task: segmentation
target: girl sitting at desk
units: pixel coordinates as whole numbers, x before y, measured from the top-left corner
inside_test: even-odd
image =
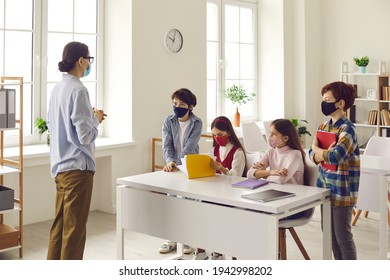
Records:
[[[215,156],[216,160],[212,161],[211,166],[215,169],[217,173],[234,176],[241,176],[245,175],[245,171],[246,159],[244,150],[238,138],[235,133],[230,120],[223,116],[215,118],[211,125],[211,131],[213,135],[213,148],[210,153]],[[207,260],[208,258],[205,249],[198,248],[194,254],[194,260]],[[222,254],[214,252],[211,254],[212,260],[222,260]]]
[[[216,171],[217,173],[221,173],[226,175],[241,176],[245,176],[245,167],[246,159],[244,150],[242,145],[235,133],[232,125],[229,119],[223,116],[215,118],[211,125],[211,131],[213,135],[213,148],[211,153],[215,156],[216,160],[212,162],[212,166]]]
[[[266,178],[268,181],[280,184],[288,183],[293,184],[308,185],[308,168],[305,159],[305,153],[301,145],[296,129],[290,120],[286,119],[275,119],[270,126],[270,135],[268,141],[271,148],[265,154],[261,156],[259,161],[254,163],[247,173],[247,177],[254,179]]]

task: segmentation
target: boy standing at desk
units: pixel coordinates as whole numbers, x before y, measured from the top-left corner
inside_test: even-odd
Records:
[[[335,260],[347,259],[352,260],[356,259],[356,249],[351,228],[352,210],[357,201],[360,171],[360,163],[359,150],[355,126],[346,116],[346,111],[353,105],[355,98],[355,90],[352,85],[345,84],[344,82],[333,82],[323,87],[321,92],[323,99],[321,106],[323,114],[332,118],[320,125],[318,130],[329,132],[336,134],[337,140],[330,145],[326,150],[319,147],[319,143],[316,137],[309,152],[311,160],[316,164],[323,163],[333,165],[335,170],[328,169],[320,165],[317,186],[323,188],[327,188],[331,190],[331,206],[332,248]]]
[[[181,158],[188,154],[199,154],[199,147],[198,143],[201,135],[202,125],[202,121],[192,111],[197,103],[196,96],[189,90],[185,88],[181,88],[173,93],[171,97],[173,105],[173,110],[174,114],[167,116],[164,121],[162,129],[162,142],[163,156],[166,163],[163,170],[167,172],[177,171],[177,165],[181,165]],[[166,253],[170,252],[176,248],[176,242],[168,240],[162,244],[158,251],[161,253]],[[192,253],[192,249],[190,246],[183,244],[183,251],[186,255]]]

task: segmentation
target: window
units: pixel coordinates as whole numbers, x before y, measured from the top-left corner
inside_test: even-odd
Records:
[[[33,0],[0,0],[0,58],[0,76],[23,76],[24,80],[24,85],[23,89],[24,93],[23,99],[24,103],[24,116],[25,122],[24,130],[31,132],[31,124],[27,124],[31,121],[32,108],[29,104],[33,104],[32,91],[34,85],[32,68],[34,63],[33,59],[34,55],[34,43],[33,39],[34,33],[34,18],[33,14],[34,8]],[[16,105],[16,112],[19,116],[19,109]],[[16,100],[16,104],[19,104],[19,100]],[[18,90],[19,87],[14,88]],[[12,86],[6,86],[11,88]]]
[[[229,117],[234,114],[234,106],[230,100],[224,98],[224,92],[226,88],[234,84],[241,85],[246,89],[248,93],[253,93],[257,94],[257,45],[256,32],[257,16],[256,3],[244,1],[209,0],[207,4],[207,113],[208,125],[217,115],[225,115]],[[256,99],[240,106],[241,120],[255,120],[257,115],[256,103]]]
[[[58,63],[61,59],[63,47],[70,41],[79,41],[88,45],[91,56],[95,57],[91,73],[88,77],[83,78],[84,85],[88,88],[92,107],[102,106],[102,97],[98,90],[103,86],[99,83],[98,72],[99,62],[103,60],[99,53],[100,47],[101,27],[98,20],[102,12],[99,8],[104,0],[44,0],[40,1],[28,0],[0,0],[0,55],[1,59],[0,70],[0,76],[24,76],[24,101],[23,108],[25,143],[37,142],[39,138],[34,128],[36,119],[40,116],[45,118],[52,88],[62,77],[62,73],[58,71]]]

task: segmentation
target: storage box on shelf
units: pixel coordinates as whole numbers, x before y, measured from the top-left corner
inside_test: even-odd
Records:
[[[0,185],[0,212],[1,210],[5,210],[12,209],[14,206],[14,190],[10,188]]]
[[[354,85],[357,92],[355,103],[348,112],[348,116],[355,124],[359,138],[359,142],[363,149],[365,144],[372,135],[386,136],[390,138],[390,116],[388,112],[390,100],[385,99],[390,99],[390,87],[388,90],[390,74],[386,74],[386,63],[382,62],[379,62],[379,68],[378,72],[373,72],[359,73],[361,72],[348,71],[348,62],[342,62],[340,80]]]
[[[0,96],[2,105],[0,108],[1,119],[0,132],[0,252],[17,249],[19,249],[19,257],[23,258],[23,77],[1,77],[0,84]],[[6,136],[9,131],[18,136],[18,148],[19,154],[15,157],[11,158],[7,158],[4,153],[5,147],[5,143],[8,138]],[[7,224],[5,216],[10,213],[17,213],[19,218],[16,226]],[[19,178],[17,185],[11,185],[5,184],[7,176],[11,176],[10,173]],[[16,100],[19,100],[18,115],[15,109]]]

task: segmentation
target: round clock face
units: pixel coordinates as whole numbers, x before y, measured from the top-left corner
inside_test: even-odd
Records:
[[[368,89],[367,92],[367,98],[372,99],[376,99],[376,91],[373,89]]]
[[[182,48],[183,44],[183,37],[180,31],[176,29],[171,29],[167,31],[164,38],[164,44],[165,46],[170,52],[175,53],[179,52]]]

